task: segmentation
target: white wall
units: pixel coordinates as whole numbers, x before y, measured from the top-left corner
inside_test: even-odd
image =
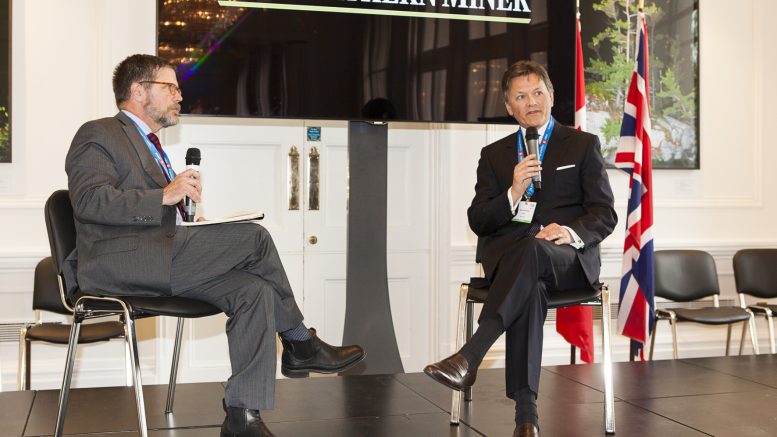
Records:
[[[82,122],[115,113],[109,81],[113,66],[131,52],[155,52],[155,0],[13,0],[13,164],[0,164],[0,319],[0,323],[31,320],[32,273],[37,260],[49,254],[42,211],[44,200],[54,190],[67,186],[63,163],[71,137]],[[732,254],[742,247],[777,247],[777,198],[769,188],[777,185],[777,173],[770,169],[777,156],[767,131],[769,122],[777,118],[775,83],[769,79],[777,67],[768,42],[777,39],[777,30],[767,19],[777,13],[777,3],[765,0],[726,2],[706,0],[700,4],[701,171],[655,171],[655,248],[698,248],[710,251],[717,260],[725,297],[733,297]],[[431,271],[438,304],[434,355],[445,356],[452,348],[457,283],[474,273],[474,238],[467,228],[465,212],[473,193],[474,173],[479,147],[508,133],[503,127],[434,125],[432,171],[436,183],[432,190],[439,202],[433,217]],[[35,347],[33,387],[56,387],[61,374],[63,348]],[[82,376],[81,385],[120,384],[121,364],[119,349],[110,354],[101,349],[85,352],[106,361],[89,363],[93,371]],[[717,338],[724,338],[724,330],[680,329],[688,355],[722,353]],[[623,227],[620,223],[615,234],[603,244],[603,278],[614,286],[618,284]],[[159,328],[150,322],[144,325],[144,380],[162,382],[166,376],[155,373],[160,342],[153,339]],[[0,368],[3,390],[13,389],[16,372],[16,343],[0,343]],[[546,363],[566,361],[567,349],[554,335],[547,335]],[[619,214],[625,214],[626,177],[612,171],[611,176]],[[614,343],[616,358],[625,359],[625,341]],[[496,346],[491,357],[498,363],[500,350]],[[659,343],[663,356],[668,343]],[[666,327],[662,325],[664,338],[668,339]]]

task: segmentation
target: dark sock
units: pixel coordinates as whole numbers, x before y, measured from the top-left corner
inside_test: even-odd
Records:
[[[306,341],[311,339],[312,337],[310,333],[304,323],[300,323],[298,326],[292,329],[281,332],[280,335],[283,339],[290,341]]]
[[[516,407],[515,420],[516,424],[531,423],[538,426],[538,415],[536,401],[537,395],[528,387],[523,387],[518,390],[517,395],[515,399],[516,403]]]
[[[498,315],[496,318],[490,318],[484,319],[480,322],[476,331],[470,340],[458,351],[467,359],[469,371],[477,369],[486,353],[493,344],[505,330],[502,323],[501,319]]]

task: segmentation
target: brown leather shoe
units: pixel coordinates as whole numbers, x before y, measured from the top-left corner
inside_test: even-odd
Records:
[[[460,391],[465,390],[473,385],[475,381],[477,373],[477,368],[471,372],[468,371],[468,360],[462,355],[457,353],[439,362],[426,366],[423,372],[438,382],[452,389]]]
[[[539,437],[539,430],[537,426],[531,423],[524,423],[519,425],[517,424],[512,437]]]

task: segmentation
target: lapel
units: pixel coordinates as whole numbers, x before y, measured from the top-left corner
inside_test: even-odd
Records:
[[[551,134],[545,155],[545,158],[542,164],[542,183],[543,189],[539,192],[550,192],[554,188],[556,172],[556,168],[566,161],[566,157],[570,149],[566,145],[566,141],[569,134],[567,128],[556,121],[555,126]],[[540,193],[538,200],[542,198]]]
[[[497,148],[499,152],[498,161],[498,171],[497,175],[499,180],[507,187],[512,186],[513,171],[518,162],[517,149],[517,131],[502,139],[501,138],[502,145]]]
[[[167,182],[158,163],[154,159],[148,148],[148,147],[134,123],[127,115],[120,111],[115,117],[122,123],[122,127],[129,141],[132,145],[139,158],[144,170],[149,176],[155,182],[162,188],[166,186]]]

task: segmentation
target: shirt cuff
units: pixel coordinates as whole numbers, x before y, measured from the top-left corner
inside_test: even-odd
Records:
[[[572,238],[573,242],[569,244],[576,249],[582,249],[585,245],[581,238],[579,236],[574,230],[567,226],[562,226],[562,228],[566,229],[570,234]]]
[[[518,198],[518,202],[515,202],[512,197],[510,188],[507,191],[507,195],[510,206],[510,210],[512,215],[515,216],[517,212],[517,208],[520,201]]]

